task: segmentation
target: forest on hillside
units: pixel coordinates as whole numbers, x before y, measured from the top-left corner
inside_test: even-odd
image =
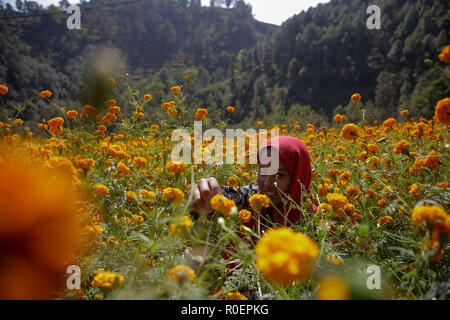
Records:
[[[229,105],[237,108],[230,120],[235,124],[256,120],[279,122],[287,117],[300,119],[303,125],[307,123],[324,124],[331,121],[333,114],[345,113],[352,119],[360,118],[360,112],[351,107],[349,96],[358,91],[363,97],[363,107],[370,116],[376,119],[397,114],[400,109],[407,107],[414,116],[431,117],[435,103],[450,93],[449,78],[424,64],[425,59],[437,60],[436,53],[448,43],[450,26],[449,5],[447,1],[418,1],[382,0],[373,2],[382,8],[380,30],[369,30],[366,26],[368,1],[352,0],[334,0],[302,12],[284,22],[281,27],[259,22],[254,19],[251,6],[242,1],[212,1],[210,7],[202,7],[199,0],[154,0],[122,5],[126,0],[93,0],[81,3],[82,17],[82,30],[69,30],[65,27],[67,2],[61,1],[59,9],[54,6],[44,9],[30,2],[20,5],[22,11],[15,10],[9,5],[3,5],[0,14],[0,79],[13,89],[6,105],[11,112],[18,106],[24,107],[23,118],[37,123],[54,115],[35,93],[49,88],[64,105],[76,107],[95,102],[89,100],[88,87],[92,87],[92,70],[97,69],[119,78],[126,78],[130,85],[161,100],[169,87],[182,82],[186,76],[190,77],[188,105],[193,109],[202,107],[223,112]],[[160,107],[154,104],[146,107],[150,109]]]

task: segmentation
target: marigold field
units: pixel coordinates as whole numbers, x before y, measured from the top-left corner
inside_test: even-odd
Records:
[[[71,109],[56,105],[61,115],[31,128],[18,116],[0,122],[0,297],[11,299],[57,298],[62,299],[449,299],[449,243],[450,238],[448,132],[450,121],[450,97],[439,101],[434,119],[410,118],[406,109],[397,116],[378,123],[363,118],[357,123],[349,123],[344,115],[335,115],[333,126],[318,128],[311,124],[302,129],[295,118],[279,124],[280,134],[298,137],[309,148],[313,170],[311,197],[299,207],[306,216],[292,229],[276,226],[262,235],[242,226],[255,214],[247,210],[236,212],[233,201],[217,197],[210,202],[217,213],[210,220],[202,216],[197,219],[190,215],[191,185],[201,178],[215,176],[221,184],[236,187],[255,182],[257,165],[197,165],[171,161],[171,132],[177,128],[185,128],[192,132],[194,120],[203,121],[205,128],[215,127],[225,133],[227,114],[209,119],[211,112],[206,106],[191,114],[185,104],[185,83],[171,88],[166,101],[153,101],[150,93],[129,89],[127,97],[111,96],[102,107],[85,106]],[[250,202],[255,212],[268,205],[266,196],[255,196]],[[66,268],[71,265],[79,266],[81,273],[80,289],[73,289],[78,285]],[[43,89],[40,96],[50,104],[56,93]],[[158,113],[146,114],[146,104],[160,104]],[[363,97],[350,91],[349,97],[357,107]],[[107,79],[113,93],[122,79]],[[248,123],[248,128],[264,128],[264,122]],[[1,99],[7,99],[9,89],[2,84]],[[247,150],[252,150],[252,139],[247,139]],[[204,150],[215,144],[204,141]],[[223,260],[223,249],[229,255],[228,261]],[[226,113],[234,112],[236,108],[229,106]],[[378,267],[381,282],[376,281]]]

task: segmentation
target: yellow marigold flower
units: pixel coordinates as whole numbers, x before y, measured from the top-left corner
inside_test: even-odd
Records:
[[[117,165],[117,170],[121,173],[125,175],[129,174],[130,173],[130,169],[122,162],[119,162]]]
[[[401,111],[400,114],[402,116],[406,118],[409,113],[409,110],[407,109],[405,109]]]
[[[249,299],[240,293],[241,292],[236,291],[234,292],[230,292],[226,294],[225,299],[226,300],[247,300]]]
[[[261,194],[255,194],[249,197],[249,203],[251,207],[255,212],[259,212],[262,208],[266,208],[269,207],[270,203],[270,202],[269,198],[265,195]]]
[[[385,120],[382,125],[382,127],[384,127],[386,132],[387,132],[391,131],[393,126],[394,126],[397,121],[397,120],[393,118],[388,118],[390,119]]]
[[[192,221],[189,216],[185,215],[186,216],[183,216],[180,224],[181,226],[187,229],[188,228],[192,226],[193,225]]]
[[[443,207],[435,205],[422,205],[420,206],[416,206],[413,210],[411,214],[411,219],[414,224],[420,224],[424,222],[431,224],[438,222],[442,222],[449,221],[450,215],[446,213]]]
[[[100,287],[109,289],[113,289],[118,286],[122,285],[124,280],[122,275],[121,275],[117,273],[100,271],[95,276],[91,282],[92,287]]]
[[[38,126],[39,129],[43,130],[48,129],[48,125],[46,124],[39,123]]]
[[[317,211],[319,211],[319,212],[324,210],[328,212],[331,212],[332,210],[331,206],[327,203],[322,203],[317,207]]]
[[[353,140],[357,138],[358,136],[358,126],[352,123],[348,124],[347,124],[343,127],[341,135],[342,137],[343,138],[347,140]]]
[[[206,109],[198,108],[195,114],[195,119],[198,120],[203,120],[206,116],[208,113]]]
[[[78,111],[74,110],[70,110],[66,112],[66,114],[67,118],[72,119],[76,118],[78,115]]]
[[[380,163],[380,159],[378,157],[374,156],[369,159],[369,163],[370,163],[372,167],[377,167]]]
[[[356,208],[355,207],[353,204],[348,203],[344,205],[344,212],[349,215],[352,215],[355,211]]]
[[[136,199],[137,198],[137,194],[135,192],[131,191],[127,191],[126,193],[126,197],[127,201],[131,201],[130,202]]]
[[[435,117],[437,122],[440,122],[446,125],[450,125],[450,98],[448,97],[437,102],[436,106],[435,107]]]
[[[227,106],[227,111],[231,113],[235,112],[235,108],[230,106],[228,108]]]
[[[52,92],[48,90],[45,90],[40,92],[40,96],[45,99],[48,98],[50,98],[52,96]]]
[[[340,175],[340,179],[346,181],[350,179],[351,175],[349,171],[345,171]]]
[[[75,165],[79,168],[84,169],[88,169],[94,166],[95,165],[95,161],[93,159],[87,158],[81,158],[83,159],[79,159],[75,160]]]
[[[180,92],[181,92],[181,87],[179,86],[172,86],[174,87],[170,87],[172,88],[170,89],[172,93],[176,94]]]
[[[358,93],[356,93],[351,96],[351,101],[357,103],[355,102],[359,102],[361,99],[361,95]]]
[[[168,272],[168,279],[176,281],[187,280],[191,281],[194,280],[195,276],[195,271],[189,267],[185,265],[178,265],[174,267]]]
[[[102,184],[97,184],[93,186],[94,191],[100,196],[105,196],[109,194],[109,188],[107,187]]]
[[[156,196],[154,192],[146,190],[147,189],[142,189],[139,192],[139,196],[140,194],[141,198],[146,199],[153,201],[156,199]]]
[[[145,167],[147,163],[147,159],[143,157],[136,157],[134,160],[134,164],[138,167]]]
[[[215,211],[219,212],[226,216],[230,214],[232,209],[236,206],[234,201],[226,198],[220,194],[216,194],[211,198],[210,202],[211,208]]]
[[[320,280],[318,284],[317,291],[317,300],[349,300],[351,297],[351,292],[350,288],[348,284],[342,277],[334,276],[329,276]]]
[[[444,47],[438,57],[439,57],[440,60],[448,64],[450,64],[450,45],[448,45]]]
[[[244,223],[248,223],[251,219],[251,212],[245,209],[244,209],[240,211],[239,212],[238,216],[240,220]]]
[[[152,95],[150,94],[146,94],[145,93],[144,98],[146,101],[151,101],[152,99]]]
[[[158,131],[159,131],[159,126],[155,124],[153,126],[152,124],[150,128],[153,130]]]
[[[328,193],[327,196],[327,202],[339,208],[340,207],[341,207],[347,203],[348,203],[348,201],[347,197],[339,193]]]
[[[238,186],[238,182],[236,178],[234,177],[229,177],[227,180],[227,184],[233,187],[233,188],[237,188]]]
[[[360,191],[359,187],[355,186],[348,186],[346,189],[346,193],[351,197],[360,193]]]
[[[185,162],[181,161],[180,162],[176,161],[169,161],[171,162],[167,163],[167,168],[169,172],[177,173],[185,172],[187,169],[187,165]]]
[[[333,265],[339,266],[344,264],[344,262],[342,258],[338,256],[332,255],[328,255],[326,259],[327,262]]]
[[[134,112],[134,117],[136,117],[138,119],[142,119],[144,117],[144,113],[142,112]]]
[[[172,200],[172,204],[177,205],[181,203],[184,199],[184,194],[181,190],[177,188],[173,188],[169,187],[170,188],[165,188],[163,191],[163,199],[167,201],[170,200]]]
[[[409,142],[405,140],[402,140],[397,143],[396,144],[393,150],[393,152],[397,154],[404,153],[408,150],[410,146]]]
[[[318,188],[318,192],[320,196],[325,197],[326,197],[327,193],[327,189],[326,186],[325,186],[322,184],[320,184]]]
[[[418,185],[414,183],[415,184],[412,184],[409,188],[409,192],[413,194],[417,193],[419,189]]]
[[[319,254],[318,247],[314,241],[306,235],[297,233],[286,227],[276,229],[269,229],[258,242],[255,247],[256,259],[256,265],[258,269],[269,282],[287,285],[295,281],[303,282],[312,276],[315,270]]]
[[[1,95],[5,95],[8,91],[8,87],[4,85],[0,85],[0,93]]]

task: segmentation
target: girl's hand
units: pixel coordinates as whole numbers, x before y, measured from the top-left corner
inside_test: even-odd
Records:
[[[210,201],[213,196],[217,194],[222,194],[222,190],[219,185],[218,181],[213,177],[205,179],[200,179],[194,187],[193,190],[193,200],[191,204],[192,210],[200,214],[205,215],[209,214],[212,210],[211,211]]]

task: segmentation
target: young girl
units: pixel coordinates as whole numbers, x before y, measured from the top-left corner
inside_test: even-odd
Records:
[[[291,199],[297,204],[306,199],[306,194],[309,193],[309,189],[311,178],[311,161],[309,153],[305,145],[298,138],[290,136],[279,136],[269,140],[260,147],[258,154],[258,162],[259,168],[257,178],[257,183],[240,187],[236,189],[229,186],[220,186],[215,178],[200,179],[194,187],[193,194],[193,200],[191,207],[196,213],[205,214],[211,213],[210,200],[214,195],[218,193],[229,199],[234,200],[239,211],[243,209],[251,210],[249,203],[249,197],[255,193],[264,194],[270,199],[273,206],[262,209],[260,217],[258,213],[252,214],[252,218],[246,225],[254,230],[258,220],[263,223],[265,219],[280,225],[292,225],[297,223],[302,219],[303,213],[298,210],[291,207],[292,203]],[[273,152],[277,152],[279,156],[279,163],[278,170],[273,175],[266,175],[262,173],[264,167],[269,167],[272,163],[263,164],[260,160],[261,152],[267,147],[267,155],[270,159]],[[283,199],[290,201],[284,201],[287,205],[283,205]],[[275,143],[274,139],[279,140]]]

